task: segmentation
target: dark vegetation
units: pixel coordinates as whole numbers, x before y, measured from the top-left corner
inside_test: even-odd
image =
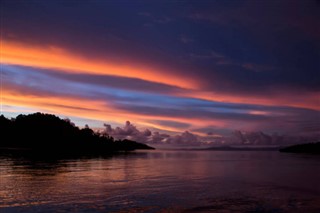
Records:
[[[316,154],[320,154],[320,142],[318,142],[314,143],[300,144],[287,147],[280,149],[280,152],[299,153],[305,153]]]
[[[68,119],[63,119],[51,114],[35,113],[28,115],[20,115],[15,118],[10,120],[1,115],[0,118],[0,134],[1,132],[0,148],[3,150],[19,151],[23,150],[27,152],[31,152],[36,154],[49,155],[55,155],[59,156],[64,155],[77,155],[108,154],[121,151],[130,151],[138,149],[155,149],[144,144],[135,142],[130,140],[115,140],[110,136],[104,133],[95,132],[87,126],[85,128],[81,129],[76,126]]]

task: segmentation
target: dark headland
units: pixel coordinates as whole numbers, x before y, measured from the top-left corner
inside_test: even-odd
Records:
[[[283,148],[279,150],[280,152],[295,153],[305,153],[316,154],[320,154],[320,142],[315,142],[317,143],[312,143],[300,144],[287,147]]]
[[[23,115],[19,115],[13,119],[9,119],[1,115],[0,118],[0,124],[1,136],[0,145],[1,153],[8,152],[30,153],[47,156],[66,156],[70,155],[74,156],[85,155],[101,155],[125,151],[131,151],[139,149],[155,149],[147,145],[129,140],[116,140],[112,137],[104,133],[95,132],[87,126],[86,128],[81,129],[74,124],[68,119],[62,119],[52,114],[34,113],[35,114]]]

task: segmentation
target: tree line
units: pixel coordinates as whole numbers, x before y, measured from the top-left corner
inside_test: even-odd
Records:
[[[37,113],[26,115],[19,115],[15,118],[9,119],[1,115],[0,118],[0,122],[1,138],[0,147],[4,148],[16,148],[30,150],[42,153],[68,154],[107,153],[121,151],[129,151],[137,149],[153,149],[153,148],[141,143],[129,140],[116,140],[112,137],[104,133],[95,132],[86,125],[82,130],[68,119],[62,119],[52,114]]]

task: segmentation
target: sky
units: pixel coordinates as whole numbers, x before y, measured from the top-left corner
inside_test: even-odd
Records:
[[[81,127],[87,124],[92,128],[101,128],[116,138],[129,138],[148,143],[185,144],[217,143],[262,144],[279,144],[283,142],[320,139],[320,0],[236,0],[162,1],[123,0],[115,1],[93,0],[1,0],[1,36],[0,40],[1,66],[1,114],[9,117],[36,112],[52,113],[71,120]]]

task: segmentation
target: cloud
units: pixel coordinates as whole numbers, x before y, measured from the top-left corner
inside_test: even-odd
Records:
[[[222,63],[223,61],[227,61],[226,57],[223,55],[214,51],[210,51],[206,53],[190,53],[189,56],[191,59],[204,60],[215,60],[217,64],[218,63]]]
[[[286,30],[291,28],[318,40],[320,37],[319,30],[315,29],[315,24],[319,19],[318,8],[319,6],[316,0],[312,1],[287,0],[277,1],[268,1],[258,2],[247,0],[239,2],[231,2],[226,8],[225,4],[214,4],[214,8],[212,5],[207,5],[195,11],[189,15],[189,18],[195,21],[206,21],[218,25],[222,25],[230,27],[239,26],[245,27],[245,29],[255,31],[261,35],[265,33],[267,37],[279,29]],[[279,20],[283,20],[280,23]]]
[[[294,90],[319,90],[320,77],[318,72],[319,44],[320,34],[316,24],[320,19],[318,11],[319,5],[314,1],[298,1],[294,0],[290,1],[285,0],[283,1],[266,1],[262,2],[246,1],[234,1],[229,4],[208,4],[194,11],[190,17],[190,19],[207,26],[211,24],[212,29],[220,29],[221,34],[206,32],[211,35],[201,37],[204,43],[210,44],[215,43],[215,50],[228,57],[230,63],[224,63],[235,66],[221,67],[215,67],[213,62],[209,66],[211,70],[215,69],[210,76],[207,70],[204,75],[209,79],[217,79],[217,81],[208,85],[212,90],[225,92],[229,90],[237,93],[242,92],[252,96],[256,90],[260,95],[265,95],[269,88],[276,88],[280,91],[284,87]],[[251,70],[256,73],[242,73],[242,70]],[[217,48],[220,46],[211,40],[219,41],[223,48]],[[266,96],[273,96],[270,93]]]
[[[311,134],[296,134],[288,135],[276,133],[268,134],[261,131],[252,131],[252,132],[236,130],[230,131],[228,134],[220,136],[213,133],[215,132],[208,132],[207,136],[201,136],[187,131],[177,134],[167,134],[156,131],[153,132],[148,129],[141,131],[134,125],[128,120],[123,127],[117,127],[113,128],[108,124],[104,124],[105,130],[104,128],[103,132],[117,139],[128,139],[133,140],[144,143],[153,144],[163,145],[184,146],[198,146],[233,145],[268,145],[283,146],[291,144],[296,144],[300,143],[313,142],[320,140],[320,132]]]
[[[257,3],[252,1],[221,1],[185,2],[175,1],[168,5],[156,0],[146,4],[143,0],[136,3],[136,7],[131,7],[124,1],[82,1],[64,4],[54,1],[17,1],[2,0],[1,56],[3,76],[3,104],[19,107],[31,107],[38,110],[96,119],[118,124],[129,119],[138,124],[149,124],[153,127],[181,132],[188,128],[191,134],[199,133],[193,129],[206,128],[216,124],[215,128],[199,135],[210,133],[208,140],[218,135],[227,136],[226,130],[239,129],[248,132],[262,131],[269,132],[278,131],[282,134],[291,134],[297,132],[312,134],[319,132],[320,91],[318,30],[317,25],[319,18],[318,8],[313,1],[266,1]],[[113,132],[138,136],[145,140],[146,136],[155,141],[186,141],[193,137],[186,133],[175,138],[162,133],[147,131],[141,134],[128,125],[132,132]],[[151,23],[154,27],[144,28],[143,23]],[[249,141],[253,141],[258,137],[253,134]]]
[[[245,63],[241,64],[242,67],[248,70],[254,71],[255,72],[270,71],[275,69],[275,67],[270,66],[262,65],[251,63]]]
[[[189,88],[196,88],[197,83],[190,77],[185,76],[183,79],[175,72],[170,72],[170,69],[161,70],[155,66],[151,69],[145,65],[133,65],[138,64],[122,61],[121,63],[103,59],[89,59],[88,57],[84,57],[75,52],[71,52],[61,47],[55,46],[49,46],[35,47],[31,45],[17,42],[9,42],[1,38],[1,63],[12,65],[34,67],[42,69],[54,69],[64,73],[75,74],[100,75],[134,78],[167,85]]]
[[[58,113],[62,111],[67,115],[71,113],[76,117],[76,113],[93,118],[106,118],[113,119],[118,116],[117,123],[121,123],[128,119],[133,120],[138,123],[146,123],[161,130],[176,131],[180,132],[186,129],[203,128],[213,124],[220,128],[215,134],[226,133],[221,129],[237,129],[239,125],[243,130],[250,131],[260,130],[269,131],[278,131],[282,133],[303,132],[314,132],[319,131],[320,110],[310,110],[296,107],[268,106],[259,104],[227,103],[220,101],[208,101],[198,98],[182,97],[174,93],[182,90],[178,88],[144,81],[137,79],[118,77],[60,73],[59,71],[38,69],[14,66],[2,65],[3,71],[3,102],[8,105],[35,107],[42,110]],[[312,96],[302,96],[297,92],[290,95],[296,102],[306,104],[303,99],[310,98],[319,108],[319,100],[316,95]],[[291,100],[279,91],[277,96],[282,99]],[[192,96],[192,91],[189,91],[189,96]]]
[[[295,144],[311,142],[315,142],[319,140],[320,140],[320,133],[310,134],[306,135],[300,134],[286,135],[275,133],[271,134],[267,134],[261,131],[257,132],[247,132],[243,131],[235,130],[230,137],[226,137],[224,143],[232,144],[245,145],[283,145],[283,146],[291,144]]]
[[[22,2],[18,5],[9,1],[0,1],[3,7],[3,38],[7,41],[25,44],[24,48],[31,47],[19,58],[32,57],[31,50],[41,49],[41,53],[55,53],[54,48],[59,47],[71,54],[67,61],[77,56],[82,57],[88,61],[85,68],[93,68],[89,62],[106,60],[116,64],[126,65],[128,69],[109,69],[111,66],[101,66],[94,70],[97,78],[102,76],[99,70],[124,77],[138,78],[178,87],[197,88],[201,91],[208,91],[226,96],[234,96],[243,98],[255,96],[267,100],[280,90],[288,90],[291,94],[300,91],[319,90],[318,53],[318,47],[314,42],[303,37],[301,32],[311,32],[317,29],[313,23],[318,20],[317,7],[308,1],[282,1],[278,3],[274,1],[267,1],[262,4],[249,1],[223,3],[214,1],[197,4],[183,3],[179,7],[163,8],[161,3],[153,3],[151,7],[143,4],[138,7],[127,8],[124,14],[125,3],[97,2],[90,4],[80,4],[73,8],[50,1],[45,4],[35,1]],[[152,16],[159,17],[166,16],[168,12],[169,17],[175,20],[170,23],[170,29],[161,24],[161,34],[157,31],[149,31],[139,26]],[[190,48],[180,42],[174,42],[183,34],[195,40]],[[177,58],[192,50],[193,57],[199,60],[188,60],[182,63]],[[194,19],[177,19],[181,11],[188,11],[195,14]],[[75,69],[73,73],[84,67],[77,61],[69,65]],[[290,24],[291,28],[279,28],[279,23]],[[194,20],[206,20],[210,23],[194,24]],[[278,69],[265,72],[257,72],[269,67]],[[23,49],[23,45],[13,51],[17,55]],[[203,49],[215,49],[214,53],[204,53]],[[211,25],[220,21],[226,21],[221,26]],[[52,66],[67,62],[63,60],[58,63],[46,64]],[[122,81],[124,85],[131,85],[132,81]],[[3,45],[2,58],[7,59],[3,56],[7,47]],[[88,77],[88,73],[81,71],[83,78]],[[190,79],[194,79],[198,85],[191,84]],[[282,100],[274,100],[275,104]],[[50,56],[43,59],[55,58]],[[126,23],[130,19],[130,26]],[[142,64],[149,64],[141,68]],[[256,72],[247,72],[249,69]],[[285,12],[280,8],[286,8]],[[212,99],[216,95],[210,95]],[[307,102],[303,100],[299,104]]]
[[[198,136],[187,131],[186,131],[182,133],[183,134],[172,136],[174,137],[170,137],[166,142],[170,144],[187,145],[199,145],[200,141],[201,143],[199,136]]]
[[[163,133],[159,133],[158,131],[151,132],[153,131],[146,129],[142,131],[138,130],[136,126],[131,123],[130,121],[126,121],[125,125],[122,127],[118,127],[112,128],[110,124],[104,124],[105,130],[104,128],[103,132],[117,139],[127,139],[134,140],[139,142],[153,144],[182,145],[186,145],[191,146],[189,145],[197,146],[201,144],[200,138],[199,136],[188,131],[182,132],[181,134],[171,135]]]
[[[154,124],[158,124],[162,126],[164,126],[176,128],[182,128],[186,129],[191,127],[191,125],[190,124],[185,122],[181,122],[169,120],[151,120],[150,123]]]
[[[180,41],[185,44],[191,43],[195,41],[189,37],[185,35],[181,35],[180,37]]]
[[[213,62],[218,65],[230,66],[234,66],[248,70],[256,72],[269,71],[276,69],[276,67],[268,65],[252,63],[244,62],[238,62],[234,61],[230,58],[229,58],[222,54],[214,51],[207,51],[207,53],[199,54],[201,53],[191,53],[188,55],[191,60],[204,60],[208,61],[209,60]]]

